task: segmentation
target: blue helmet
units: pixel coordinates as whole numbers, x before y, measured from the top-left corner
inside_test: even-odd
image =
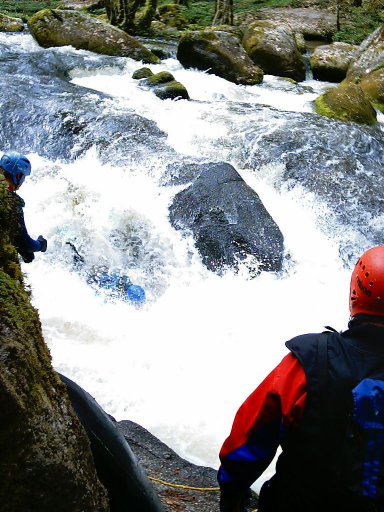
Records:
[[[129,301],[134,303],[137,304],[142,304],[145,302],[146,298],[144,289],[138,285],[136,285],[130,284],[126,290],[126,293]]]
[[[24,181],[26,176],[30,175],[31,171],[31,166],[30,162],[27,157],[18,153],[11,152],[3,155],[0,160],[0,167],[11,179],[15,187],[20,187]]]

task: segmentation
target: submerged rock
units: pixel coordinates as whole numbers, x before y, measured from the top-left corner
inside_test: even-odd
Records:
[[[237,269],[240,261],[251,258],[251,271],[255,273],[262,270],[271,271],[281,271],[283,258],[283,236],[276,224],[265,208],[257,194],[248,186],[234,168],[227,162],[203,166],[201,173],[190,186],[176,195],[170,207],[170,220],[175,229],[182,229],[187,233],[192,232],[203,263],[210,270],[219,273],[228,268]]]
[[[62,46],[71,45],[77,49],[82,49],[105,55],[129,57],[135,60],[141,60],[146,63],[159,63],[160,59],[134,38],[120,29],[100,20],[74,10],[45,9],[32,16],[28,21],[29,28],[33,36],[39,44],[45,48],[56,46]]]

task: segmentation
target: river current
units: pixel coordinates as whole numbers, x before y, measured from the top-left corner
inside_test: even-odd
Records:
[[[48,251],[22,267],[32,291],[32,302],[39,312],[45,339],[51,351],[54,367],[86,389],[117,420],[129,419],[142,425],[189,461],[218,468],[218,451],[228,433],[237,407],[286,353],[284,342],[294,335],[322,330],[326,324],[340,330],[347,326],[349,276],[354,261],[373,241],[379,242],[384,213],[373,209],[366,224],[350,189],[343,192],[343,175],[340,179],[341,206],[333,211],[329,193],[287,178],[288,154],[297,157],[306,145],[319,147],[318,156],[303,154],[299,163],[304,167],[312,160],[338,172],[336,162],[345,161],[346,154],[357,162],[355,170],[374,174],[376,165],[383,161],[383,115],[376,129],[320,120],[314,113],[312,101],[331,84],[308,80],[298,85],[269,75],[260,86],[237,86],[218,77],[200,71],[183,69],[174,57],[150,66],[153,72],[168,70],[187,88],[192,101],[161,101],[152,92],[141,89],[131,74],[143,64],[129,59],[103,57],[69,47],[42,50],[28,34],[0,35],[2,82],[2,150],[14,149],[28,153],[34,171],[19,192],[26,202],[25,217],[30,236],[44,235],[48,240]],[[261,198],[284,235],[285,261],[282,273],[263,273],[252,279],[244,262],[237,275],[230,271],[220,277],[208,271],[201,263],[192,239],[173,229],[168,221],[168,207],[174,195],[186,185],[165,186],[170,165],[199,162],[229,161]],[[140,309],[92,288],[73,264],[73,254],[69,242],[93,265],[104,264],[145,288],[148,302]],[[60,65],[69,75],[60,79]],[[369,225],[377,234],[371,239]]]

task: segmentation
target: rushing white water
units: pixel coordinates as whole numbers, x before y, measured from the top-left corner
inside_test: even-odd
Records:
[[[96,74],[73,72],[73,83],[111,94],[110,108],[129,107],[141,116],[154,121],[167,135],[167,141],[179,154],[232,162],[257,193],[283,232],[286,254],[290,256],[282,274],[263,273],[251,280],[245,267],[236,275],[230,272],[220,278],[203,267],[192,241],[173,229],[168,220],[168,205],[176,190],[159,186],[158,179],[166,164],[150,153],[145,167],[118,167],[101,163],[93,149],[71,164],[48,161],[37,154],[29,154],[34,174],[24,183],[21,193],[26,202],[25,218],[31,236],[42,234],[49,240],[47,254],[37,254],[33,264],[22,266],[33,291],[33,303],[39,311],[45,339],[51,351],[55,368],[74,380],[92,394],[103,407],[118,420],[129,419],[141,424],[187,459],[217,468],[219,448],[229,432],[236,409],[286,352],[284,341],[297,334],[322,330],[326,324],[342,330],[348,321],[348,292],[349,270],[343,267],[334,233],[321,231],[318,224],[325,212],[312,196],[298,187],[280,192],[272,186],[281,169],[276,166],[266,167],[256,174],[249,169],[239,168],[231,158],[231,148],[221,144],[229,132],[243,129],[251,120],[245,111],[232,109],[233,103],[268,105],[288,112],[312,112],[311,102],[327,84],[313,82],[297,85],[268,76],[262,86],[242,87],[205,73],[182,69],[176,60],[170,59],[157,66],[150,66],[153,71],[169,70],[186,86],[193,101],[161,101],[153,93],[140,89],[131,74],[142,65],[127,58],[125,71],[106,69]],[[145,288],[149,301],[140,309],[96,293],[72,267],[72,255],[66,241],[73,241],[81,252],[85,249],[95,264],[105,261]],[[140,265],[125,269],[123,254],[110,240],[112,230],[124,230],[141,241]],[[266,112],[265,129],[270,121]],[[59,51],[74,52],[69,47]]]

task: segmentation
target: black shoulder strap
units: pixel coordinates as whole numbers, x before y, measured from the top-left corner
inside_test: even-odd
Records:
[[[327,424],[326,420],[327,416],[325,412],[327,409],[327,403],[328,393],[327,394],[328,383],[328,332],[324,332],[319,335],[318,346],[318,375],[320,387],[320,400],[321,410],[325,411],[322,415],[322,424],[323,434],[326,435],[327,429]]]

